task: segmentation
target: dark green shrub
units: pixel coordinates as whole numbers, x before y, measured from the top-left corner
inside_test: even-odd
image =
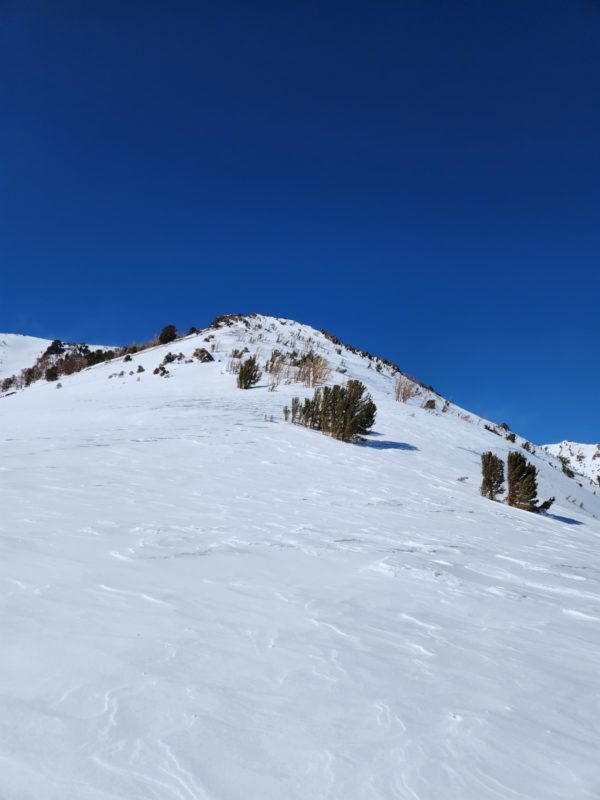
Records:
[[[510,432],[512,433],[508,433],[505,438],[510,442],[513,443],[516,441],[516,437],[514,433]]]
[[[53,340],[41,357],[44,359],[54,355],[60,355],[65,352],[65,347],[64,343],[60,340]]]
[[[423,408],[427,410],[435,410],[436,408],[436,403],[434,399],[429,399],[424,403]]]
[[[45,370],[45,377],[46,381],[54,381],[58,380],[59,375],[58,370],[56,366],[52,366]]]
[[[159,335],[158,340],[160,344],[165,344],[169,343],[173,341],[177,338],[177,331],[176,326],[172,325],[166,325],[161,331]]]

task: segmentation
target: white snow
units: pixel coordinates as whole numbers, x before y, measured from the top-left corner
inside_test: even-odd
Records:
[[[540,499],[556,495],[551,517],[539,517],[480,497],[480,453],[488,448],[505,455],[512,445],[457,408],[432,413],[420,408],[424,396],[406,405],[394,401],[390,370],[381,371],[301,325],[257,316],[248,331],[241,325],[213,332],[219,361],[170,364],[170,379],[151,374],[165,355],[209,346],[204,333],[63,379],[61,388],[42,382],[0,400],[0,601],[0,796],[12,800],[384,800],[597,800],[600,794],[600,694],[600,496],[564,476],[556,459],[540,449],[530,457],[540,470]],[[335,368],[343,358],[348,373],[332,373],[332,380],[356,377],[367,383],[379,408],[375,432],[363,445],[346,444],[283,421],[281,409],[293,396],[310,393],[296,384],[240,391],[226,368],[232,347],[247,347],[265,361],[273,347],[301,349],[310,335]]]
[[[50,340],[22,335],[0,333],[0,380],[20,373],[22,369],[32,366],[38,358],[47,348],[51,344]]]

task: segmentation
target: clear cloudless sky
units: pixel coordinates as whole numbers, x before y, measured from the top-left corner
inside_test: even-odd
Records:
[[[1,0],[0,11],[0,331],[116,344],[150,337],[166,324],[202,326],[219,313],[255,311],[298,319],[393,360],[460,404],[503,422],[536,441],[600,441],[600,3],[593,0],[319,0],[240,1]]]

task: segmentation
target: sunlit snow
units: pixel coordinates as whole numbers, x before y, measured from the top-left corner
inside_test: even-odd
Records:
[[[502,455],[520,447],[484,429],[484,421],[459,409],[425,411],[422,396],[405,405],[394,400],[392,372],[343,349],[302,325],[257,316],[250,324],[206,332],[62,379],[62,388],[43,381],[0,400],[0,600],[0,797],[13,800],[591,800],[600,798],[600,496],[561,473],[559,462],[540,449],[530,458],[540,470],[540,498],[557,496],[548,518],[519,511],[480,497],[480,453],[489,448]],[[292,396],[310,392],[296,384],[240,391],[227,367],[231,348],[247,347],[265,361],[273,348],[302,350],[308,337],[333,366],[331,381],[357,377],[367,384],[379,409],[374,433],[363,444],[346,444],[283,421],[282,409]],[[215,363],[174,363],[167,379],[152,374],[167,352],[190,354],[216,342]]]

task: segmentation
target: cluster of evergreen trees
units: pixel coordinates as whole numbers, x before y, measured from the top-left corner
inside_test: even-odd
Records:
[[[315,390],[312,398],[307,398],[302,402],[298,397],[292,398],[291,411],[286,407],[283,412],[286,419],[290,418],[293,423],[300,424],[346,442],[354,441],[371,430],[376,417],[376,407],[364,384],[357,380],[349,380],[345,386],[339,385],[320,387]]]
[[[513,450],[508,456],[508,467],[507,474],[508,484],[507,503],[514,507],[536,513],[546,512],[554,502],[554,497],[538,504],[537,468],[525,458],[523,454]],[[496,500],[497,496],[503,492],[505,478],[504,461],[489,451],[482,454],[481,458],[482,466],[482,475],[481,494],[492,500]]]

